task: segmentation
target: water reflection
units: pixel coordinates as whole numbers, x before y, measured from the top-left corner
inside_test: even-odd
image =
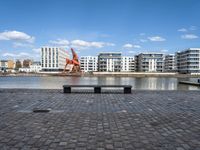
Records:
[[[134,84],[136,89],[140,89],[155,90],[172,90],[176,89],[177,85],[177,79],[175,78],[158,78],[150,77],[152,78],[148,77],[150,78],[136,78],[135,80],[135,84]]]
[[[200,88],[200,87],[181,84],[177,84],[179,80],[188,80],[195,81],[198,79],[190,78],[183,79],[179,78],[165,78],[147,77],[143,78],[127,77],[0,77],[0,88],[32,88],[57,89],[61,89],[63,84],[129,84],[133,86],[133,89],[146,90],[199,90]]]

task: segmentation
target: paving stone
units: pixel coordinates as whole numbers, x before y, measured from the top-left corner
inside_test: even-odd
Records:
[[[67,142],[60,142],[59,145],[63,146],[67,145]]]
[[[114,149],[113,145],[111,144],[106,144],[105,148],[106,146],[106,149],[110,150]]]
[[[97,148],[97,150],[105,150],[105,148]]]
[[[8,89],[1,89],[0,96],[0,149],[72,149],[105,150],[109,149],[122,150],[134,149],[141,150],[198,150],[200,146],[200,108],[200,91],[135,91],[131,94],[111,93],[94,94],[85,92],[81,93],[63,94],[61,90],[28,90]],[[47,113],[31,113],[34,108],[43,109],[52,109]]]

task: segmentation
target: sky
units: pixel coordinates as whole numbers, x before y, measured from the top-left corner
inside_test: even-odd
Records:
[[[136,54],[144,52],[153,52],[172,53],[192,47],[200,47],[200,11],[199,13],[200,4],[200,0],[0,0],[0,59],[15,59],[30,58],[36,60],[40,60],[40,48],[43,46],[51,46],[64,47],[70,54],[70,48],[73,47],[79,56],[94,56],[101,52],[121,52],[125,56],[133,56]]]

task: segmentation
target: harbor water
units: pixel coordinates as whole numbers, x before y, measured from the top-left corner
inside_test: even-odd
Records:
[[[59,77],[55,76],[51,77],[32,77],[28,76],[26,77],[22,76],[24,77],[0,77],[0,88],[18,88],[39,89],[62,89],[63,84],[102,84],[118,84],[116,85],[123,84],[128,84],[133,86],[133,89],[140,90],[200,90],[200,87],[196,86],[189,85],[179,84],[179,81],[187,80],[188,81],[196,81],[197,83],[197,79],[193,78],[177,78],[155,77],[145,77],[141,78],[131,77],[74,77],[70,76],[64,77]]]

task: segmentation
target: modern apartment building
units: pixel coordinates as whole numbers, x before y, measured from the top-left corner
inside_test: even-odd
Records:
[[[99,70],[98,69],[98,57],[96,56],[83,56],[80,58],[80,62],[81,70],[85,72],[91,72]]]
[[[37,73],[41,71],[42,70],[41,63],[39,62],[34,62],[30,65],[30,69],[32,73],[33,72]]]
[[[176,66],[176,70],[180,73],[200,73],[200,48],[191,48],[184,50],[180,52],[176,52],[175,57]]]
[[[120,72],[121,70],[121,61],[122,57],[120,52],[102,52],[104,53],[99,53],[98,58],[98,71],[103,72]]]
[[[134,57],[134,63],[135,67],[134,65],[135,69],[135,72],[138,72],[139,71],[138,58],[140,56],[136,55]]]
[[[134,57],[124,56],[122,56],[121,67],[121,71],[126,72],[134,72],[135,70],[135,66]]]
[[[6,60],[0,60],[0,71],[6,71],[6,70],[8,67],[8,61]]]
[[[67,53],[63,48],[55,47],[42,47],[41,50],[41,62],[42,70],[45,71],[61,71],[63,70],[66,63],[66,58],[69,58],[69,54],[67,54]]]
[[[140,54],[135,56],[136,65],[137,65],[136,67],[137,71],[142,72],[164,72],[164,54],[162,53],[140,53]]]
[[[12,60],[8,60],[8,69],[12,70],[13,69],[15,68],[15,62]]]
[[[164,65],[164,71],[167,72],[174,72],[175,70],[175,55],[173,54],[167,54],[166,56],[165,54]]]
[[[24,59],[22,62],[22,66],[25,68],[29,68],[32,63],[32,60],[28,59]]]
[[[0,67],[3,67],[8,68],[8,60],[0,60]]]

